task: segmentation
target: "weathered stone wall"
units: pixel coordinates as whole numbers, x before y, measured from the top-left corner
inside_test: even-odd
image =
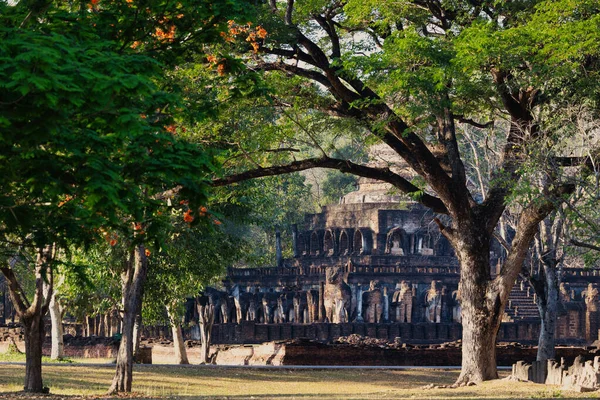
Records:
[[[461,347],[452,343],[434,346],[405,346],[398,348],[344,344],[325,344],[306,341],[295,341],[290,343],[274,342],[257,345],[233,346],[215,346],[217,364],[222,365],[349,365],[382,366],[461,366]],[[518,360],[535,361],[537,348],[529,347],[498,345],[497,350],[499,366],[509,366]],[[587,353],[584,348],[570,347],[558,347],[556,356],[572,359],[579,355]]]
[[[325,342],[330,342],[340,337],[355,334],[393,341],[398,336],[404,343],[440,343],[459,340],[462,336],[462,325],[455,323],[398,323],[376,324],[357,323],[337,324],[316,323],[312,324],[259,324],[252,322],[244,322],[240,324],[217,324],[213,326],[212,339],[214,344],[255,344],[279,340],[287,340],[303,338]],[[537,343],[540,327],[539,322],[519,321],[521,322],[502,323],[498,336],[498,341],[526,343],[533,344]],[[558,343],[571,344],[583,344],[582,340],[568,337],[564,338],[558,337]]]

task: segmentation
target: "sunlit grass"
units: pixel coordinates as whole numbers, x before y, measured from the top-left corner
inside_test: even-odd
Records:
[[[174,399],[227,398],[243,398],[272,399],[291,398],[314,399],[320,398],[345,399],[412,398],[417,399],[466,398],[507,398],[598,397],[598,394],[563,392],[558,388],[540,385],[500,380],[485,383],[478,386],[453,389],[422,389],[426,384],[449,385],[457,378],[458,371],[422,369],[410,370],[335,369],[319,370],[228,368],[216,367],[134,366],[134,391],[145,397],[163,397]],[[112,367],[99,366],[50,364],[44,366],[44,381],[54,394],[71,395],[99,396],[106,392],[114,372]],[[20,365],[0,365],[0,392],[21,391],[24,367]]]

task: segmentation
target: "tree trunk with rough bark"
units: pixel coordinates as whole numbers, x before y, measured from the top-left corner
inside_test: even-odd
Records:
[[[48,393],[48,388],[44,388],[42,377],[42,348],[45,336],[45,330],[42,312],[38,312],[30,316],[22,318],[21,321],[23,326],[25,342],[26,366],[25,370],[24,389],[25,392],[43,393]]]
[[[48,388],[43,386],[42,373],[42,347],[45,335],[44,317],[48,310],[53,290],[53,275],[51,265],[54,255],[54,249],[52,245],[38,249],[35,267],[35,288],[33,300],[29,302],[25,295],[12,268],[18,262],[15,256],[7,266],[2,266],[0,269],[6,278],[8,285],[10,296],[24,331],[26,360],[24,384],[24,392],[48,393]]]
[[[51,338],[52,342],[51,351],[51,359],[56,360],[64,358],[64,341],[63,343],[64,333],[62,319],[63,313],[59,302],[56,298],[56,292],[52,292],[49,309],[51,320]]]
[[[116,362],[116,371],[109,392],[112,394],[120,392],[131,392],[132,382],[134,331],[135,320],[141,308],[142,297],[143,293],[143,285],[146,279],[147,269],[147,262],[145,254],[145,249],[143,245],[138,245],[134,250],[129,262],[126,263],[126,268],[122,275],[122,297],[123,301],[122,320],[122,335]]]
[[[496,337],[502,318],[503,309],[494,288],[490,283],[489,238],[485,233],[478,237],[470,237],[459,243],[457,254],[460,262],[461,272],[461,279],[459,285],[459,290],[461,294],[461,313],[463,330],[462,343],[462,370],[456,384],[461,385],[470,382],[479,382],[497,378],[496,351]]]
[[[171,326],[175,356],[176,364],[189,364],[187,353],[180,323],[179,324],[179,319],[175,313],[172,310],[170,306],[167,306],[167,311]]]

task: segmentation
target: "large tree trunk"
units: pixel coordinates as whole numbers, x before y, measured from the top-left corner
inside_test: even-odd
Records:
[[[51,359],[55,360],[64,358],[64,344],[63,340],[64,334],[62,319],[62,312],[60,304],[56,299],[56,292],[53,292],[50,300],[49,309],[51,320],[51,338],[52,342],[51,353]]]
[[[147,263],[144,246],[139,244],[133,252],[132,260],[126,264],[126,269],[122,276],[122,296],[123,300],[122,323],[122,336],[117,356],[116,365],[116,371],[110,388],[108,393],[131,392],[132,384],[134,329],[136,316],[140,313],[143,291],[143,285],[146,279],[147,269]]]
[[[169,305],[167,311],[171,326],[175,356],[175,362],[178,364],[190,364],[188,359],[180,323],[178,318],[175,312],[174,313]]]
[[[15,256],[7,266],[2,266],[0,269],[8,281],[9,292],[16,312],[23,327],[25,339],[26,361],[24,384],[24,392],[48,393],[48,388],[44,387],[42,377],[42,347],[45,336],[44,317],[48,310],[53,290],[53,276],[51,265],[54,249],[51,245],[39,249],[35,266],[35,288],[33,300],[29,303],[12,269],[18,260]]]
[[[502,319],[503,307],[500,297],[495,286],[491,284],[489,253],[489,241],[484,237],[472,235],[470,244],[460,246],[457,252],[461,268],[461,277],[459,288],[461,299],[461,313],[463,330],[462,343],[462,369],[456,384],[461,385],[471,382],[479,382],[498,378],[496,359],[496,337]]]
[[[42,347],[45,336],[44,322],[42,313],[38,312],[33,315],[20,319],[23,325],[25,341],[26,365],[24,384],[24,391],[28,392],[43,393],[48,393],[48,388],[43,387],[42,372]]]

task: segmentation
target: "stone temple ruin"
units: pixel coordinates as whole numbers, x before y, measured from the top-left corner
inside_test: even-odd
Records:
[[[321,213],[307,215],[303,223],[293,229],[293,259],[282,259],[279,255],[276,266],[261,268],[230,268],[224,282],[225,291],[210,290],[206,294],[217,309],[213,337],[214,343],[257,343],[275,340],[299,338],[330,340],[353,334],[393,340],[400,336],[404,342],[435,343],[461,339],[459,277],[459,267],[450,245],[439,231],[431,211],[415,203],[390,194],[390,186],[374,181],[361,178],[358,190],[343,197],[338,204],[324,207]],[[597,340],[600,326],[598,314],[600,271],[596,269],[568,268],[564,273],[561,289],[562,306],[557,329],[558,343],[580,344]],[[518,281],[511,293],[498,340],[536,343],[540,325],[533,289],[525,282]],[[499,246],[489,255],[495,266],[501,254]],[[277,249],[281,249],[278,236]]]

